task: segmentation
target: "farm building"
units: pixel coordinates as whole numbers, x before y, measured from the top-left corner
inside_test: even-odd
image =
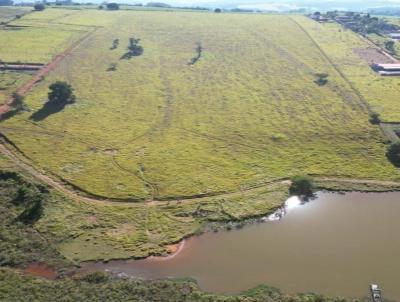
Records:
[[[372,68],[381,75],[384,76],[400,76],[400,64],[374,64],[373,63]]]
[[[325,17],[321,14],[319,13],[315,13],[311,15],[310,14],[310,18],[318,22],[322,22],[321,23],[329,21],[327,20],[329,19]]]
[[[389,33],[388,36],[392,39],[396,40],[400,40],[400,32],[396,32],[394,33]]]

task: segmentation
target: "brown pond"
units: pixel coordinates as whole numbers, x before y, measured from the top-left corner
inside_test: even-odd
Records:
[[[250,225],[238,230],[209,233],[187,240],[179,253],[174,257],[162,260],[158,259],[150,259],[135,261],[112,261],[108,263],[90,263],[84,265],[82,271],[105,270],[145,278],[192,277],[197,280],[201,288],[207,291],[223,293],[235,293],[265,283],[276,287],[287,293],[308,292],[355,297],[368,296],[368,284],[375,282],[382,288],[384,297],[400,300],[400,193],[349,193],[343,194],[319,193],[316,199],[299,206],[293,197],[282,219]]]

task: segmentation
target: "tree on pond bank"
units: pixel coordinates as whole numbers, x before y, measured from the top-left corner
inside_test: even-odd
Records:
[[[313,180],[310,176],[304,175],[297,175],[299,176],[294,176],[291,180],[292,183],[289,189],[290,193],[294,195],[297,195],[309,197],[313,195],[313,192],[315,188],[315,185]]]

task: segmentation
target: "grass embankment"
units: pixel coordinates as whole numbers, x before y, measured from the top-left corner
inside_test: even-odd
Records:
[[[7,247],[12,248],[15,242],[23,243],[31,238],[45,238],[45,242],[51,242],[52,246],[71,261],[78,261],[123,258],[133,257],[137,258],[144,257],[154,254],[165,254],[168,245],[181,241],[185,237],[198,233],[203,230],[205,225],[214,222],[239,221],[256,216],[260,216],[271,211],[280,205],[287,196],[287,184],[278,184],[246,192],[219,197],[179,201],[147,203],[120,203],[100,202],[96,203],[71,199],[53,190],[40,195],[43,200],[43,210],[41,218],[27,228],[20,224],[13,224],[14,220],[23,209],[15,206],[16,193],[20,187],[36,187],[33,180],[18,177],[18,181],[4,177],[0,181],[1,198],[0,203],[2,208],[4,229]],[[2,171],[21,172],[2,157],[1,164]],[[4,249],[5,258],[19,259],[12,250]],[[29,262],[20,258],[21,263]],[[31,260],[40,260],[31,256]]]
[[[27,96],[26,102],[34,111],[40,109],[47,94],[47,87],[56,80],[67,80],[75,89],[77,103],[39,122],[31,123],[29,112],[4,122],[2,131],[37,165],[94,194],[123,199],[162,199],[237,191],[273,180],[298,174],[324,175],[353,178],[398,179],[400,174],[385,158],[384,138],[377,127],[369,124],[368,112],[358,96],[307,35],[289,16],[223,14],[180,12],[158,12],[71,10],[52,9],[37,15],[33,14],[19,22],[36,22],[40,19],[48,19],[56,26],[102,26],[67,58]],[[355,34],[340,31],[335,25],[321,26],[298,15],[297,19],[311,33],[336,63],[338,55],[341,59],[340,63],[347,72],[349,58],[355,57],[358,66],[371,77],[376,89],[388,85],[371,72],[367,65],[350,52],[352,47],[366,47]],[[129,60],[121,60],[131,37],[139,38],[145,53]],[[200,42],[202,46],[202,58],[194,65],[189,64]],[[327,83],[320,85],[316,82],[318,74],[327,74]],[[351,81],[360,82],[363,76],[352,75]],[[372,99],[384,105],[395,101]],[[114,39],[120,40],[117,48],[111,49]],[[399,94],[392,89],[393,98]],[[110,71],[112,63],[116,69]]]

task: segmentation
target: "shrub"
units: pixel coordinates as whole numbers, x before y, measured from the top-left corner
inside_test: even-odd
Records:
[[[314,75],[318,78],[314,81],[317,85],[322,86],[323,86],[327,84],[328,82],[328,77],[329,75],[325,73],[318,73]]]
[[[370,115],[370,120],[369,118],[370,123],[375,125],[380,123],[381,122],[380,117],[380,115],[379,114],[375,112],[371,112]]]
[[[34,10],[37,11],[43,11],[45,9],[45,5],[42,3],[36,3],[34,6]]]
[[[82,281],[85,281],[89,283],[96,283],[94,284],[106,282],[109,280],[110,280],[110,276],[107,274],[103,272],[93,272],[81,278]]]
[[[395,142],[390,145],[387,150],[386,155],[390,162],[397,167],[400,167],[400,142]]]
[[[39,220],[41,218],[43,211],[42,201],[39,199],[35,199],[37,200],[32,201],[30,205],[18,216],[18,220],[26,224],[32,224]]]
[[[385,41],[384,45],[387,50],[392,53],[395,53],[395,42],[392,40],[387,40],[389,41]]]
[[[292,183],[289,190],[291,194],[303,196],[310,196],[312,195],[315,188],[314,182],[312,178],[306,175],[297,175],[299,176],[294,176],[291,180]]]
[[[24,100],[24,96],[23,96],[16,92],[15,91],[12,95],[12,101],[11,106],[15,108],[15,109],[19,111],[22,110],[28,110],[28,108],[25,103]]]
[[[98,8],[99,10],[103,10],[104,9],[103,5],[99,5]]]
[[[220,13],[223,11],[219,8],[217,8],[213,11],[216,13]]]
[[[119,39],[114,39],[112,45],[110,49],[113,50],[117,48],[118,48],[119,44]]]
[[[111,63],[107,69],[107,71],[116,71],[117,69],[117,64],[115,63]]]

